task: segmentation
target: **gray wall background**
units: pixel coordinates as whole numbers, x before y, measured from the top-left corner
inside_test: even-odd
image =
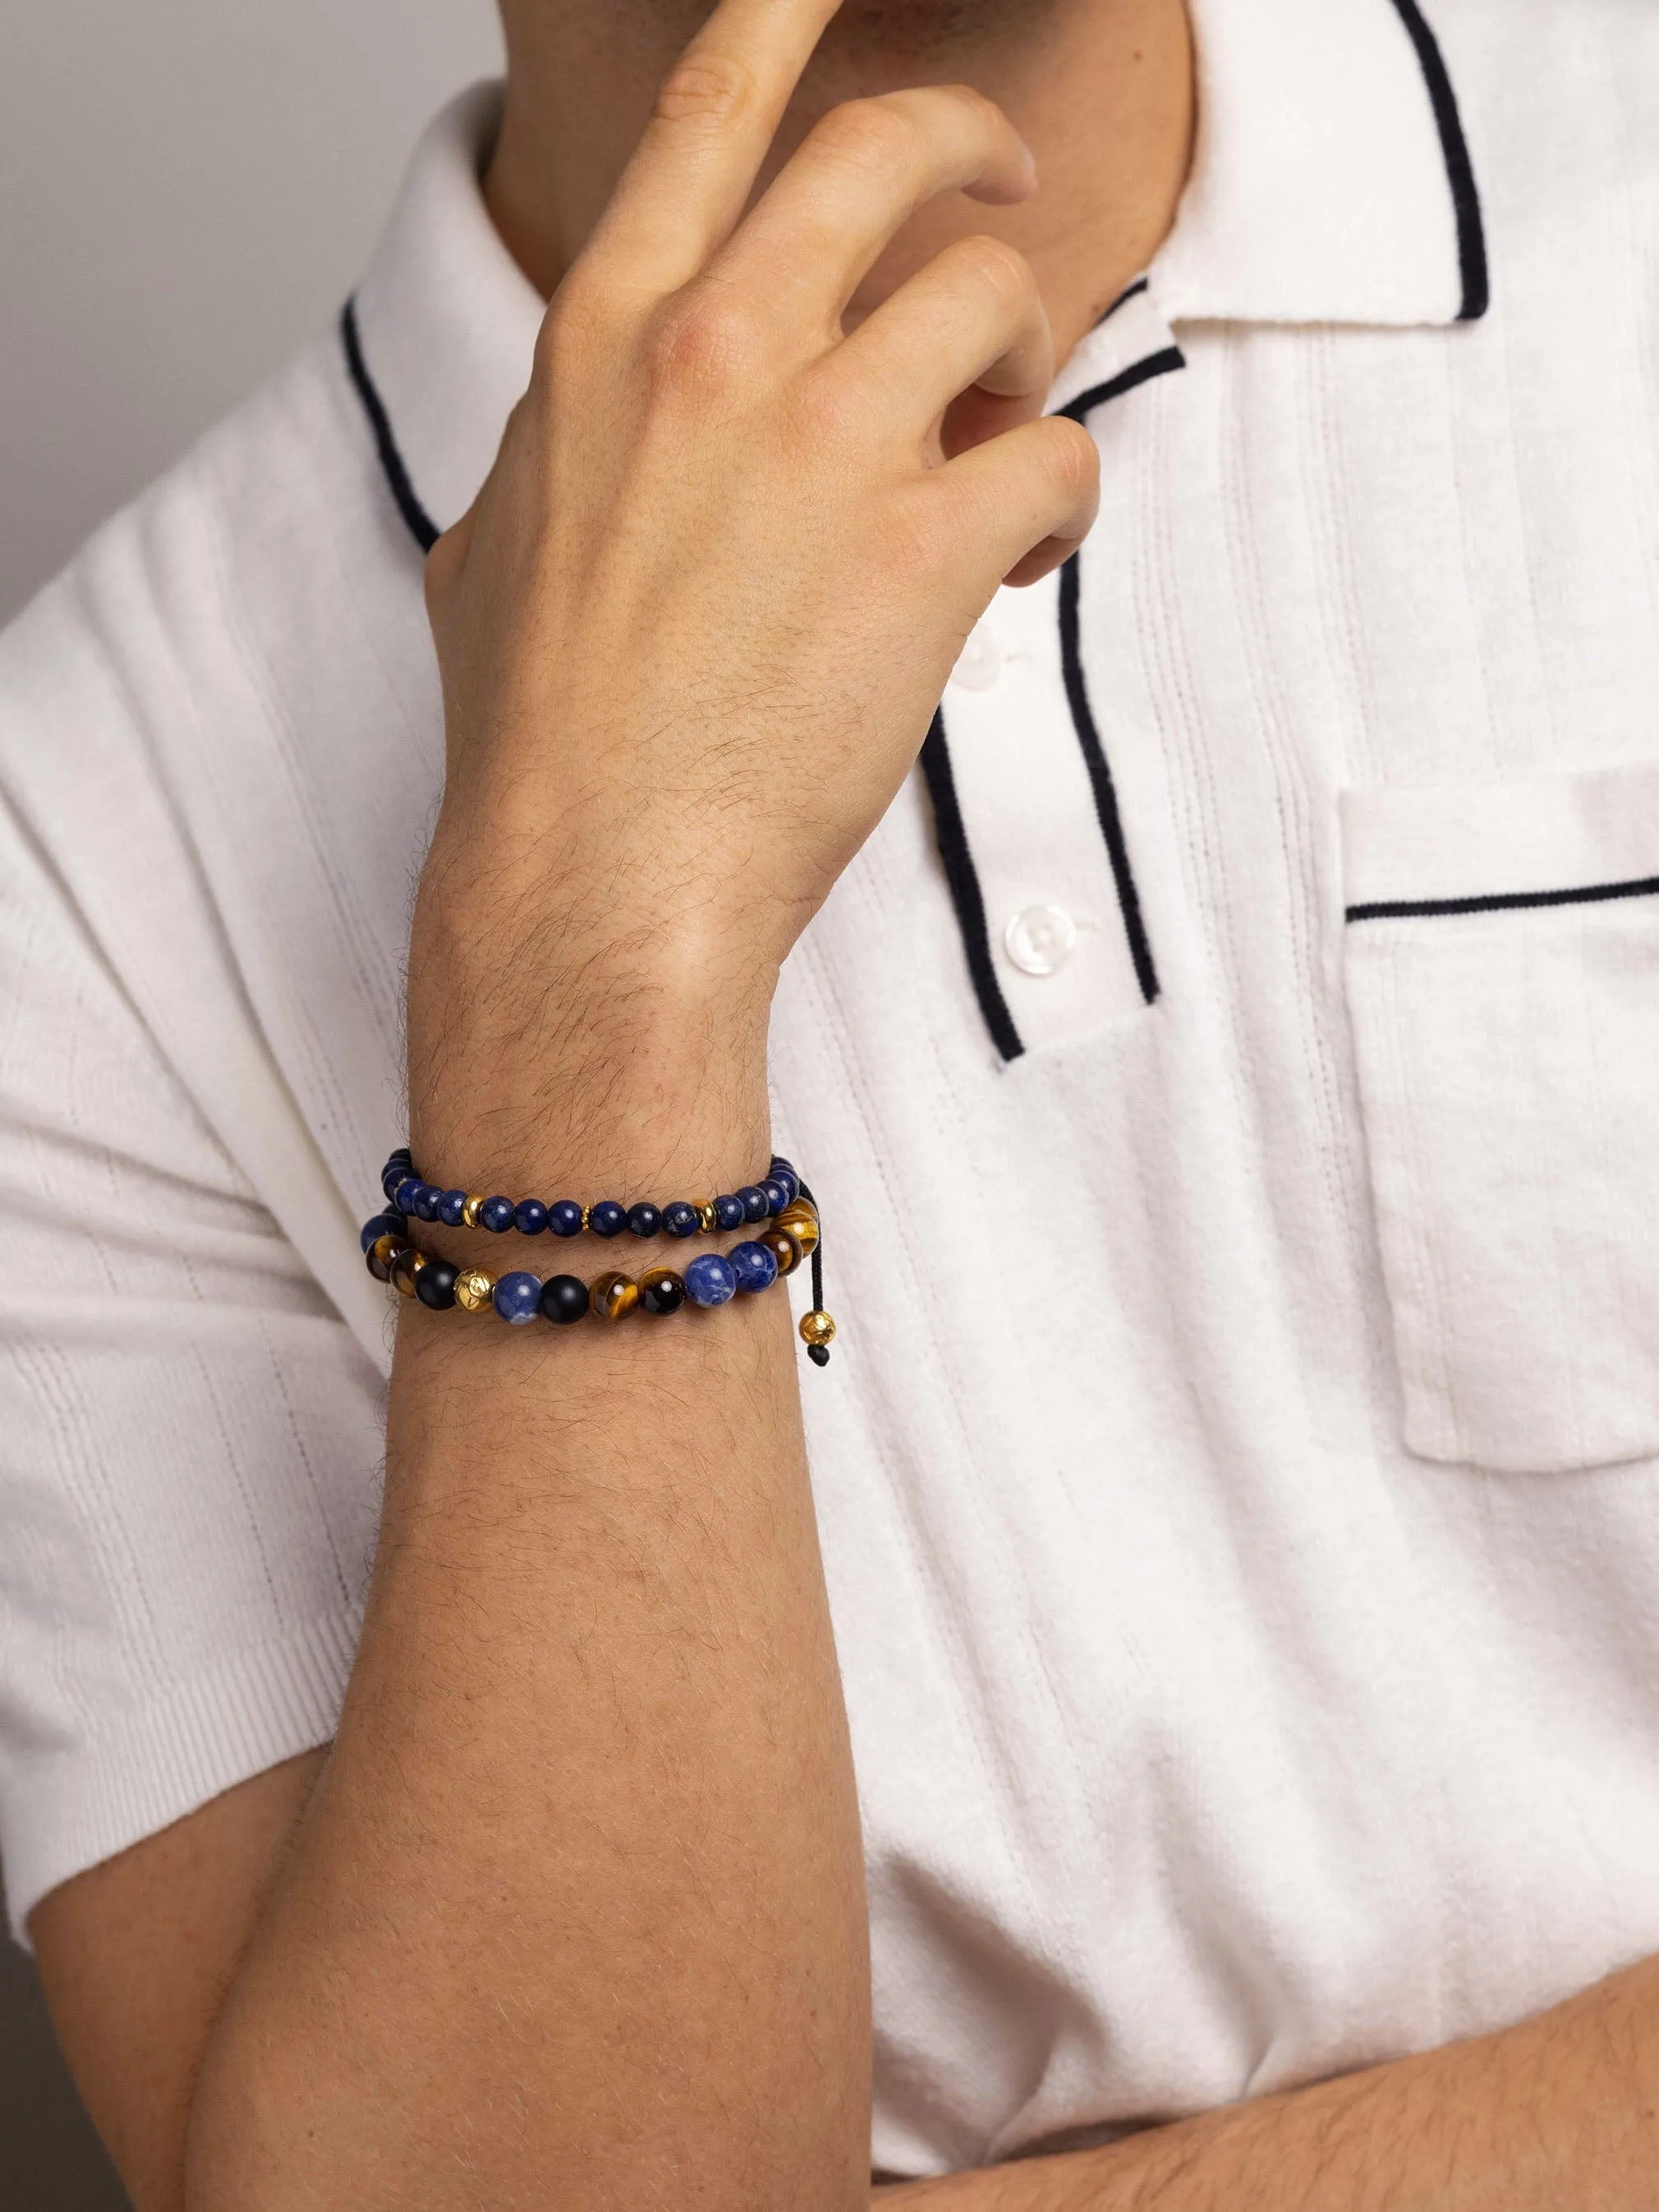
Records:
[[[60,565],[98,521],[141,487],[341,303],[382,221],[413,136],[453,88],[500,67],[489,0],[6,0],[0,6],[0,620]]]
[[[487,0],[0,0],[0,621],[15,611],[89,533],[338,307],[372,245],[415,135],[453,88],[499,68],[499,41]],[[124,2202],[58,2063],[27,1960],[0,1937],[0,2212],[112,2212]]]

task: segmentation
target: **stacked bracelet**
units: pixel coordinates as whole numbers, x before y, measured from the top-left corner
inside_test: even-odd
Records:
[[[626,1231],[646,1240],[664,1234],[678,1238],[753,1225],[779,1215],[800,1195],[800,1179],[789,1162],[775,1156],[761,1182],[697,1204],[680,1199],[659,1206],[647,1200],[629,1205],[608,1198],[587,1205],[568,1199],[544,1201],[532,1197],[514,1200],[504,1195],[484,1195],[428,1182],[415,1169],[410,1150],[403,1146],[389,1158],[381,1177],[382,1190],[392,1208],[402,1215],[453,1227],[480,1227],[492,1233],[573,1237],[586,1231],[609,1239]]]
[[[400,1208],[374,1216],[361,1230],[362,1246],[370,1273],[432,1310],[490,1313],[514,1326],[541,1320],[568,1325],[590,1314],[615,1322],[637,1310],[663,1317],[687,1304],[712,1309],[766,1289],[811,1257],[814,1305],[799,1328],[813,1364],[826,1365],[836,1324],[823,1306],[821,1238],[816,1206],[788,1163],[775,1159],[768,1184],[794,1194],[774,1212],[772,1188],[765,1191],[768,1225],[759,1237],[736,1244],[727,1254],[702,1253],[680,1271],[658,1266],[636,1279],[621,1270],[608,1270],[590,1283],[567,1273],[544,1279],[526,1270],[494,1276],[481,1268],[464,1267],[419,1249],[410,1238],[407,1214]],[[392,1182],[392,1169],[405,1164],[395,1155],[384,1180],[398,1199],[415,1179],[405,1165],[401,1182]]]

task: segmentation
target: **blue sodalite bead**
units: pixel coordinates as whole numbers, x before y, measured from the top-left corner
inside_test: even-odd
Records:
[[[715,1197],[712,1201],[717,1225],[720,1230],[728,1230],[742,1226],[748,1218],[741,1195],[724,1194]]]
[[[514,1209],[514,1219],[515,1229],[524,1236],[535,1236],[543,1233],[548,1226],[548,1210],[543,1203],[533,1199],[527,1199],[520,1202]]]
[[[631,1233],[641,1238],[652,1238],[659,1234],[662,1227],[662,1215],[657,1207],[648,1202],[641,1201],[629,1208],[626,1224]]]
[[[620,1234],[628,1223],[628,1210],[615,1200],[603,1200],[591,1206],[588,1212],[588,1227],[595,1234],[608,1239]]]
[[[434,1186],[422,1182],[414,1198],[412,1209],[420,1220],[429,1223],[436,1222],[439,1217],[439,1206],[444,1194]]]
[[[387,1164],[380,1178],[380,1187],[384,1195],[389,1202],[394,1199],[398,1189],[403,1182],[410,1178],[410,1169],[405,1163],[394,1160]]]
[[[491,1233],[504,1234],[514,1226],[514,1209],[513,1202],[503,1195],[494,1195],[485,1200],[478,1212],[478,1224]]]
[[[759,1187],[767,1199],[769,1216],[775,1217],[781,1213],[793,1200],[787,1187],[781,1179],[768,1176]]]
[[[544,1290],[542,1280],[531,1273],[516,1270],[502,1276],[496,1283],[493,1296],[494,1310],[501,1319],[514,1325],[524,1325],[538,1318]]]
[[[776,1280],[779,1271],[777,1260],[772,1252],[758,1242],[743,1242],[733,1247],[726,1256],[739,1292],[754,1292],[764,1291]]]
[[[393,1210],[407,1216],[413,1209],[413,1200],[416,1194],[425,1187],[419,1178],[406,1175],[392,1194]]]
[[[374,1243],[385,1235],[406,1236],[406,1219],[400,1213],[386,1212],[373,1218],[364,1224],[360,1233],[362,1250],[366,1254]]]
[[[757,1224],[768,1218],[771,1211],[767,1194],[757,1185],[743,1187],[736,1194],[744,1207],[744,1219],[750,1224]]]
[[[799,1173],[791,1162],[781,1155],[774,1155],[769,1168],[769,1177],[786,1183],[791,1189],[791,1203],[799,1192],[800,1182]]]
[[[678,1238],[688,1237],[696,1233],[699,1224],[697,1208],[685,1201],[673,1201],[663,1210],[662,1225],[666,1234]]]
[[[586,1284],[577,1278],[566,1273],[550,1278],[542,1289],[539,1308],[542,1316],[550,1322],[562,1325],[573,1324],[585,1317],[589,1310],[589,1292]]]
[[[701,1254],[686,1266],[683,1274],[689,1297],[698,1305],[704,1308],[723,1305],[736,1295],[738,1279],[730,1262],[718,1254]]]
[[[447,1227],[457,1228],[464,1225],[464,1213],[468,1194],[465,1190],[451,1189],[441,1194],[437,1210],[437,1219]]]
[[[582,1207],[574,1201],[567,1200],[553,1203],[548,1209],[548,1228],[556,1237],[568,1238],[580,1233],[582,1227]]]

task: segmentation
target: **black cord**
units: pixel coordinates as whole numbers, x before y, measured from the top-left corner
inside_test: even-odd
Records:
[[[824,1311],[822,1218],[820,1213],[818,1237],[811,1255],[811,1285],[813,1309],[820,1312]],[[821,1368],[828,1365],[830,1354],[826,1345],[809,1345],[806,1349],[809,1358]],[[817,1204],[810,1188],[801,1182],[799,1185],[799,1196],[818,1213]]]

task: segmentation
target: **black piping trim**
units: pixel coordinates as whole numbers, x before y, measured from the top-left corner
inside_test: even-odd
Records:
[[[340,331],[348,368],[372,430],[378,456],[388,487],[405,525],[423,554],[429,552],[441,533],[416,492],[397,443],[384,402],[369,374],[362,349],[355,300],[349,298],[340,317]]]
[[[1413,43],[1425,80],[1442,146],[1455,215],[1462,295],[1458,320],[1476,321],[1487,313],[1491,299],[1489,264],[1480,193],[1455,94],[1439,43],[1416,0],[1395,0],[1395,9]]]
[[[1088,413],[1097,406],[1117,398],[1150,380],[1187,368],[1186,357],[1178,346],[1172,345],[1136,362],[1099,386],[1091,388],[1056,411],[1061,416],[1081,423]]]
[[[1107,848],[1130,953],[1144,1001],[1150,1006],[1158,1000],[1160,988],[1122,827],[1113,779],[1089,702],[1080,649],[1080,556],[1075,553],[1063,564],[1060,590],[1060,629],[1065,685],[1075,728],[1089,773],[1099,824]]]
[[[1646,878],[1538,892],[1488,895],[1452,899],[1409,902],[1381,902],[1349,906],[1345,918],[1351,923],[1379,919],[1439,917],[1571,906],[1659,895],[1659,876]]]
[[[982,891],[969,848],[941,710],[936,713],[921,754],[921,762],[934,814],[936,839],[979,1007],[996,1048],[1006,1063],[1021,1057],[1025,1050],[995,975]]]
[[[1143,275],[1127,287],[1099,316],[1093,328],[1097,329],[1108,322],[1133,301],[1147,294],[1150,288],[1150,276]]]

